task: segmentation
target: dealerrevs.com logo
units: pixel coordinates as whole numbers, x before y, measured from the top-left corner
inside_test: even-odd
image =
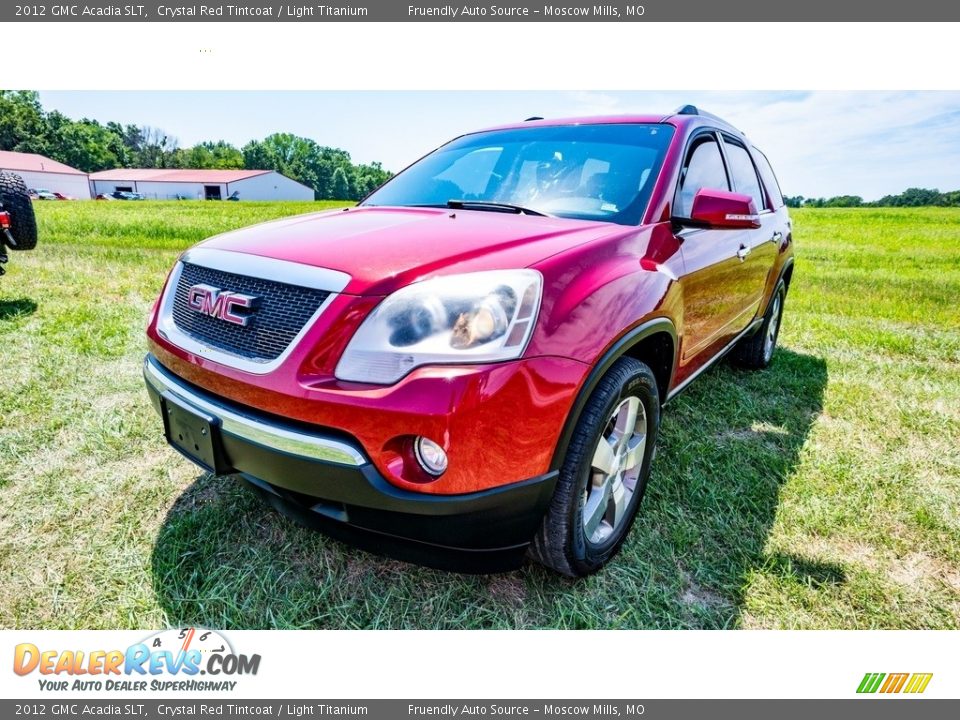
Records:
[[[261,660],[260,654],[238,654],[223,635],[211,630],[193,627],[164,631],[121,650],[46,649],[30,643],[19,643],[14,650],[13,672],[22,677],[37,674],[40,689],[47,691],[233,691],[238,681],[232,678],[257,674]]]

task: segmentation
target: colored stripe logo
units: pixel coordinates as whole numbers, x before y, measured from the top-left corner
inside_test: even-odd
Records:
[[[859,694],[871,694],[875,693],[888,694],[894,694],[898,693],[913,694],[923,693],[933,677],[933,673],[866,673],[856,691]]]

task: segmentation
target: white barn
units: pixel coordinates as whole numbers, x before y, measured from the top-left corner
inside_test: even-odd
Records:
[[[314,200],[313,189],[273,171],[265,170],[177,169],[116,169],[91,173],[90,180],[94,195],[108,195],[117,191],[137,192],[149,199],[193,199],[224,200],[237,192],[239,200]]]
[[[8,170],[21,176],[29,189],[41,189],[59,193],[73,198],[90,199],[91,195],[87,174],[67,165],[38,154],[7,151],[0,151],[0,170]]]

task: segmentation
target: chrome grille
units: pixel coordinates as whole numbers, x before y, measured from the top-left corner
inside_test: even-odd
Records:
[[[232,273],[183,261],[172,305],[173,321],[179,330],[208,346],[233,355],[258,362],[268,362],[280,356],[330,295],[325,291]],[[233,324],[191,309],[187,304],[187,295],[190,288],[198,283],[257,297],[259,302],[245,326]]]

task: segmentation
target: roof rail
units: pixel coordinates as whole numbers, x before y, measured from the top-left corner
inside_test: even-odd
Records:
[[[677,108],[674,112],[675,115],[691,115],[705,117],[730,125],[728,122],[716,115],[697,108],[694,104],[686,104]]]
[[[525,119],[524,122],[543,120],[545,118],[538,116],[532,116]]]

